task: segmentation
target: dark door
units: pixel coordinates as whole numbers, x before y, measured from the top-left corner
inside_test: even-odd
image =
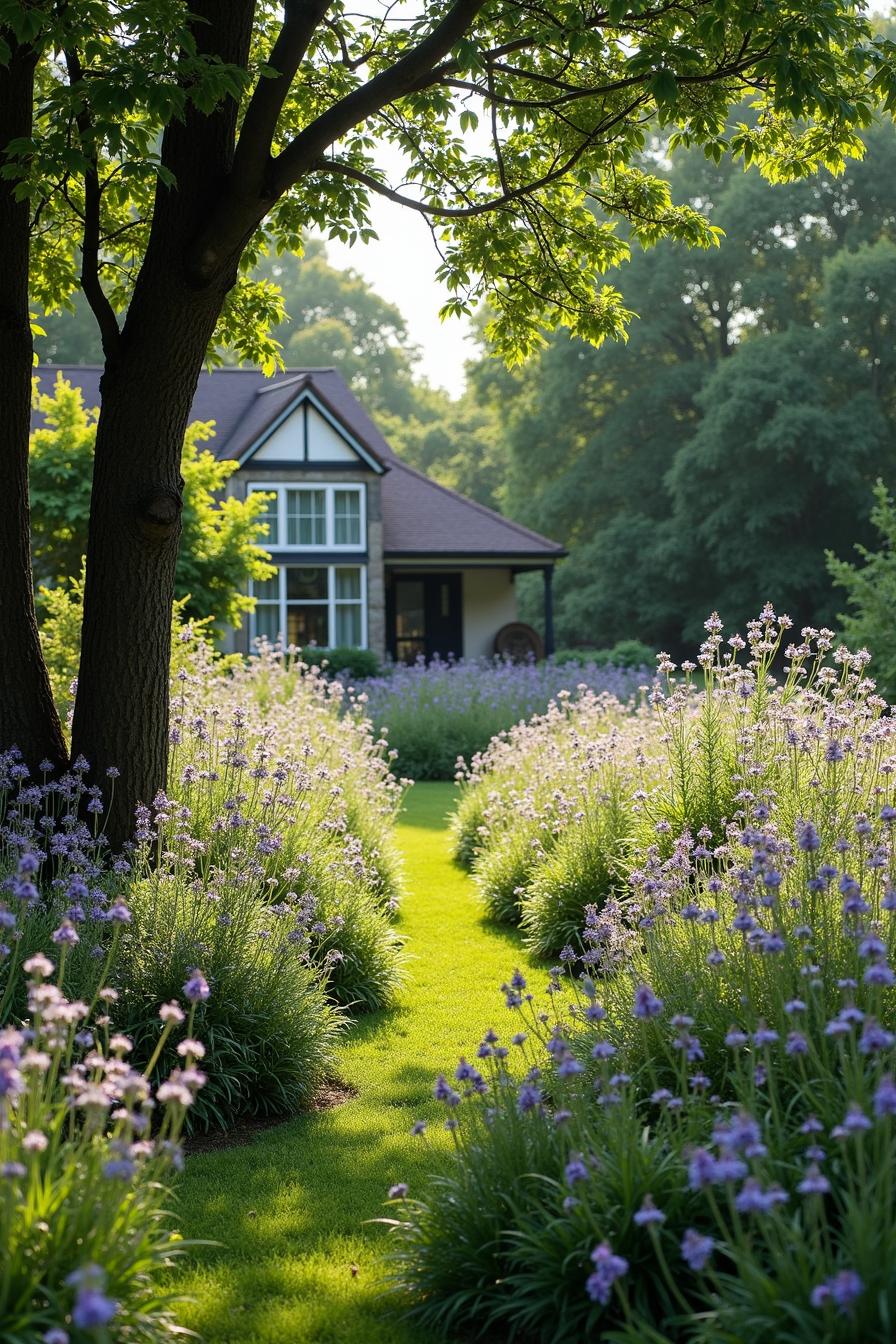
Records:
[[[444,658],[451,654],[459,658],[463,653],[462,614],[462,577],[460,573],[394,575],[390,586],[389,637],[390,650],[396,661],[411,663],[421,656],[429,660],[438,654]]]

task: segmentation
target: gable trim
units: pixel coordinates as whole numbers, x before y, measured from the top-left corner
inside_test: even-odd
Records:
[[[306,387],[295,397],[238,459],[239,468],[245,466],[270,437],[301,407],[303,423],[302,427],[303,461],[307,463],[309,459],[308,405],[312,406],[356,455],[372,470],[378,474],[383,474],[385,468],[327,407],[325,403]]]

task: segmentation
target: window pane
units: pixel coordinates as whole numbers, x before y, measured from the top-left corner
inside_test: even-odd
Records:
[[[287,607],[287,644],[303,646],[312,642],[320,646],[327,647],[329,643],[328,630],[328,609],[326,605],[304,605],[294,604]]]
[[[326,492],[321,489],[313,490],[287,490],[286,495],[287,525],[287,544],[306,546],[326,545]]]
[[[268,495],[264,512],[260,516],[260,520],[266,523],[268,531],[262,540],[262,544],[271,547],[279,545],[278,524],[278,497],[276,492],[261,492]],[[249,493],[260,493],[256,489]]]
[[[335,490],[334,495],[334,545],[361,545],[360,507],[360,493],[355,490]]]
[[[309,568],[293,566],[286,566],[286,592],[287,600],[318,600],[327,601],[327,568]]]
[[[361,570],[355,567],[349,568],[335,568],[335,596],[336,600],[360,601],[361,595]]]
[[[396,634],[399,640],[422,640],[425,633],[424,602],[424,588],[422,580],[398,580],[395,586]]]
[[[253,619],[253,638],[264,638],[271,643],[275,643],[279,637],[279,605],[265,603],[256,606]]]
[[[269,580],[261,581],[257,580],[253,580],[252,587],[252,592],[254,596],[260,600],[267,601],[279,601],[279,571]]]
[[[337,605],[335,609],[335,622],[334,645],[344,647],[359,647],[362,643],[361,618],[361,609],[360,604],[354,605]]]

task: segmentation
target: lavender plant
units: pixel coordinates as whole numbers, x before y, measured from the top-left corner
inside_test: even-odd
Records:
[[[690,668],[655,692],[656,731],[669,764],[632,804],[637,845],[625,895],[587,909],[580,935],[564,949],[541,1002],[517,972],[503,988],[512,1023],[502,1037],[487,1032],[475,1058],[435,1084],[456,1146],[453,1167],[396,1204],[394,1279],[423,1323],[475,1335],[493,1328],[559,1344],[592,1336],[623,1341],[823,1341],[890,1340],[896,1307],[894,1182],[896,863],[893,841],[896,724],[865,674],[867,654],[833,648],[829,632],[808,630],[788,645],[788,621],[769,609],[726,649],[715,617],[699,657],[707,687],[697,693]],[[672,818],[690,791],[703,802],[731,798],[730,816],[674,835]]]
[[[436,660],[426,663],[422,658],[412,665],[392,665],[382,676],[352,681],[350,698],[387,738],[396,755],[396,769],[411,779],[453,779],[460,759],[467,761],[486,749],[492,738],[517,723],[545,711],[561,691],[572,691],[578,684],[627,700],[645,679],[645,669],[604,666],[586,662],[558,666],[550,662],[515,663],[499,658]]]
[[[142,1071],[128,1062],[133,1042],[114,1028],[116,990],[100,984],[90,1003],[67,998],[61,990],[72,925],[61,924],[57,934],[58,966],[38,952],[20,966],[27,986],[27,1015],[20,1026],[0,1029],[0,1243],[4,1248],[0,1279],[0,1336],[17,1344],[79,1344],[115,1338],[151,1342],[170,1339],[177,1329],[168,1270],[186,1248],[167,1211],[167,1185],[182,1161],[179,1140],[186,1114],[206,1079],[200,1068],[205,1049],[192,1033],[195,1006],[210,994],[204,975],[194,970],[180,991],[190,1003],[188,1015],[175,1000],[162,1006],[156,1019],[154,1050]],[[154,1090],[150,1080],[162,1051],[178,1037],[176,1067]],[[21,882],[28,883],[32,869],[27,850],[21,858]]]

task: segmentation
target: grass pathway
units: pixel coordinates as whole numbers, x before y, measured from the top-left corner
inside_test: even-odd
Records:
[[[397,1008],[361,1019],[348,1031],[339,1070],[359,1095],[333,1110],[307,1115],[261,1134],[250,1146],[190,1157],[180,1188],[180,1218],[185,1237],[219,1241],[221,1248],[198,1251],[182,1286],[195,1300],[181,1312],[183,1323],[201,1333],[209,1344],[424,1344],[424,1335],[394,1316],[376,1281],[387,1233],[383,1226],[364,1222],[382,1215],[387,1186],[400,1180],[415,1189],[432,1163],[431,1151],[408,1131],[417,1118],[432,1121],[435,1141],[447,1143],[431,1093],[433,1077],[464,1053],[472,1053],[487,1026],[501,1023],[503,1007],[497,988],[515,965],[534,970],[514,933],[483,924],[473,883],[451,862],[446,820],[454,796],[451,784],[423,783],[410,790],[397,832],[405,860],[406,895],[399,924],[408,952],[408,982]]]

